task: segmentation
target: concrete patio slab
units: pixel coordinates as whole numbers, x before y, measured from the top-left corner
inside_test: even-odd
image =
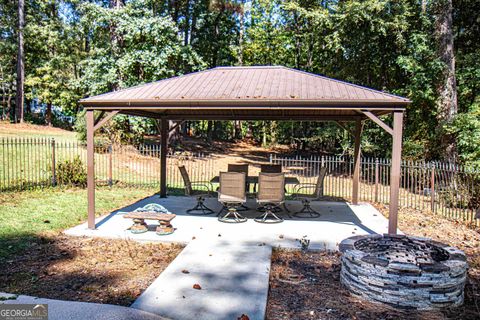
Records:
[[[188,243],[194,238],[198,240],[215,241],[220,235],[223,240],[240,243],[254,244],[265,243],[273,247],[296,248],[300,247],[298,240],[305,236],[310,240],[310,248],[336,250],[343,239],[353,235],[380,233],[386,233],[388,229],[388,220],[369,204],[352,205],[344,202],[313,202],[311,206],[321,213],[320,218],[308,219],[287,218],[283,223],[269,225],[257,223],[250,219],[245,223],[239,224],[228,224],[219,222],[215,215],[203,216],[196,216],[185,213],[187,209],[193,207],[196,200],[190,197],[174,196],[164,198],[154,195],[96,220],[97,230],[89,230],[86,223],[64,231],[67,235],[130,239],[140,241],[152,241]],[[176,230],[173,234],[165,236],[159,236],[152,232],[140,234],[132,234],[127,230],[132,224],[130,220],[123,218],[124,212],[132,211],[149,203],[159,203],[177,216],[172,222]],[[206,199],[206,205],[217,211],[222,207],[215,198]],[[288,200],[287,207],[293,212],[301,208],[301,203]],[[254,210],[241,213],[250,218],[254,217],[259,214]],[[256,208],[256,203],[251,200],[246,205],[251,208]]]
[[[251,319],[264,319],[268,292],[270,263],[272,250],[270,246],[241,244],[220,239],[213,241],[205,239],[192,241],[147,289],[135,302],[131,307],[175,319],[237,319],[244,313]],[[200,284],[201,290],[194,289],[193,284]]]
[[[48,304],[48,320],[82,320],[86,319],[93,320],[166,320],[166,318],[140,310],[121,306],[105,304],[69,301],[50,299],[39,298],[30,296],[22,295],[17,296],[5,293],[0,293],[0,304]]]

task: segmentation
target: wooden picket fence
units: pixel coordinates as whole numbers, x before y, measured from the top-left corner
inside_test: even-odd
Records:
[[[479,225],[479,221],[474,218],[476,209],[480,206],[480,169],[437,162],[402,161],[400,205],[421,210],[429,210],[447,217]],[[61,164],[78,158],[82,166],[86,171],[86,146],[77,142],[60,141],[44,138],[2,138],[0,142],[0,191],[13,191],[62,185],[59,179]],[[144,186],[159,187],[160,167],[160,145],[151,144],[136,146],[97,146],[95,152],[95,168],[97,184],[116,186]],[[353,159],[349,157],[331,156],[287,157],[271,154],[269,162],[282,165],[285,173],[298,178],[301,182],[314,183],[321,167],[326,167],[328,171],[325,181],[325,196],[349,200],[351,196],[352,189]],[[201,154],[168,154],[167,161],[167,184],[169,188],[183,188],[183,181],[178,169],[178,165],[185,165],[192,181],[209,181],[221,171],[227,170],[225,160]],[[390,160],[369,158],[361,158],[361,169],[360,200],[388,204],[389,199],[390,167]],[[259,163],[253,163],[250,174],[257,174]],[[293,186],[288,186],[287,192],[292,192]]]

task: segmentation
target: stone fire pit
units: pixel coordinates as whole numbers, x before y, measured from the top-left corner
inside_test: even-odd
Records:
[[[396,307],[417,309],[421,310],[457,306],[463,304],[467,267],[466,257],[463,252],[455,248],[425,238],[409,237],[401,235],[366,235],[364,236],[354,236],[343,240],[340,246],[340,250],[343,254],[342,258],[341,281],[352,293],[373,302],[382,302]]]

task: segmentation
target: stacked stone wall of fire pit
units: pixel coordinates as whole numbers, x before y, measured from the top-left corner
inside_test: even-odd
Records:
[[[463,303],[467,269],[466,257],[463,252],[453,247],[424,238],[412,237],[401,235],[368,235],[346,238],[340,245],[340,250],[343,254],[342,259],[341,281],[352,293],[371,301],[385,303],[397,307],[424,310],[458,306]]]

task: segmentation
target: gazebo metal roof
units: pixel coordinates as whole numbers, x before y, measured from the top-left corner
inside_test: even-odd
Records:
[[[318,75],[280,66],[254,66],[252,67],[220,67],[141,85],[84,99],[79,102],[88,109],[105,110],[118,110],[122,113],[158,118],[167,118],[173,120],[215,119],[222,120],[232,119],[247,120],[263,119],[278,120],[286,119],[295,120],[309,119],[314,120],[346,120],[365,116],[359,110],[367,110],[376,115],[386,114],[396,110],[403,110],[410,103],[408,99],[387,93]]]

